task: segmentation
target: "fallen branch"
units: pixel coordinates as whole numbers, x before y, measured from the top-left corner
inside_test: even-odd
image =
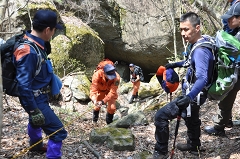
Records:
[[[89,143],[85,140],[83,142],[87,147],[94,155],[96,157],[99,159],[101,159],[101,158],[100,154],[91,147]]]

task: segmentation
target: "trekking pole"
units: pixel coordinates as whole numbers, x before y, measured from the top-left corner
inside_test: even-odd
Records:
[[[170,158],[171,159],[173,158],[175,148],[176,140],[178,134],[179,124],[180,126],[181,115],[177,115],[177,121],[175,131],[175,136],[172,149],[171,151]]]

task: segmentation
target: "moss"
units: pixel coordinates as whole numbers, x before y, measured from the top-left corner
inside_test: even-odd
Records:
[[[89,35],[90,35],[100,40],[102,40],[98,37],[98,33],[93,31],[92,29],[86,26],[81,26],[81,27],[70,24],[66,24],[66,36],[70,38],[72,42],[72,44],[81,43],[81,40],[84,36]]]
[[[78,86],[78,89],[85,93],[85,94],[89,96],[90,95],[90,91],[89,87],[90,89],[90,84],[91,84],[87,77],[88,76],[81,76],[81,77],[80,81],[84,82],[82,84]]]
[[[109,134],[109,133],[114,137],[122,136],[125,135],[129,134],[129,130],[127,129],[121,128],[117,128],[105,127],[107,128],[100,129],[96,129],[96,133],[100,135]]]
[[[31,17],[32,19],[34,15],[37,10],[42,9],[49,9],[55,11],[57,14],[58,12],[59,11],[55,8],[54,4],[47,1],[43,2],[45,3],[33,3],[35,2],[28,3],[28,7],[25,7],[18,10],[18,14],[17,18],[21,20],[24,23],[19,25],[22,25],[23,29],[28,30],[32,29],[31,28],[31,25],[28,13],[28,9],[29,9]],[[58,13],[58,17],[60,17],[59,15]]]
[[[141,159],[145,159],[151,154],[147,151],[144,151],[139,154],[140,158]]]
[[[126,16],[126,12],[127,13],[125,9],[124,8],[120,8],[120,13],[119,11],[120,17],[120,26],[123,30],[124,24],[125,26],[125,21],[124,20]]]

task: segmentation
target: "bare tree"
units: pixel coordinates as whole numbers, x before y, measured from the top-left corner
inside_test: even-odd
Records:
[[[173,29],[173,36],[174,50],[174,56],[176,61],[177,57],[177,51],[176,36],[176,31],[175,16],[175,8],[174,4],[175,0],[170,0],[172,1],[168,3],[171,3],[169,4],[170,8],[170,13],[172,21]]]
[[[2,115],[3,109],[3,103],[2,99],[3,93],[2,94],[3,90],[2,83],[2,78],[0,78],[0,142],[1,144],[1,140],[2,132],[1,134],[2,130],[2,125],[3,113]],[[5,0],[0,0],[0,18],[1,22],[2,22],[2,21],[5,17],[6,7],[7,1]],[[0,72],[2,72],[2,67],[0,67]],[[0,66],[1,64],[1,59],[0,61]],[[1,149],[1,145],[0,143],[0,147]],[[0,23],[1,24],[3,23]]]

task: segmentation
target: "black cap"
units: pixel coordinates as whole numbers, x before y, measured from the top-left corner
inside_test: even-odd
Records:
[[[221,16],[222,19],[226,19],[226,20],[236,15],[240,15],[240,3],[238,2],[233,5],[231,7],[223,16]]]
[[[116,77],[115,67],[114,66],[110,64],[106,64],[104,67],[104,72],[109,80],[115,79]]]
[[[57,15],[54,11],[50,10],[38,10],[34,16],[33,20],[33,24],[35,25],[39,25],[41,26],[54,28],[54,27],[58,29],[63,29],[63,28],[59,23],[58,25],[57,19]]]

